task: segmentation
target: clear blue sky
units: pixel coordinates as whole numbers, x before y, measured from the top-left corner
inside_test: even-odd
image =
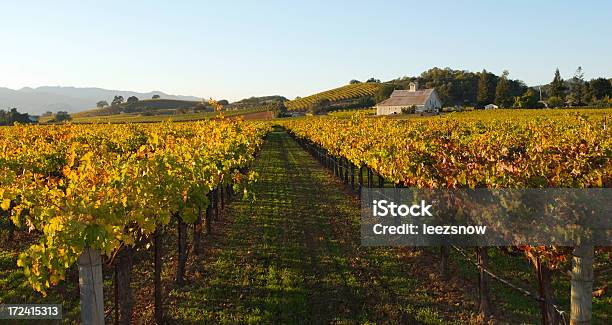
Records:
[[[506,68],[512,78],[520,79],[531,85],[549,82],[557,65],[565,79],[581,64],[587,77],[612,77],[612,1],[438,1],[333,1],[209,1],[105,1],[101,4],[60,1],[6,1],[0,8],[0,87],[16,88],[42,85],[87,86],[140,91],[160,90],[170,93],[235,100],[245,97],[278,94],[291,98],[342,85],[354,78],[362,80],[373,76],[383,80],[418,74],[434,66],[479,71],[484,68],[498,74]]]

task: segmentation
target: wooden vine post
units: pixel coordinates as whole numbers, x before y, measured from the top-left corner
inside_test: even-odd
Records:
[[[326,154],[324,149],[323,148],[319,148],[321,164],[324,166],[325,166],[325,160]]]
[[[476,250],[477,256],[477,260],[479,267],[479,316],[480,320],[483,324],[487,324],[489,318],[491,314],[491,307],[490,300],[488,279],[484,269],[486,269],[488,265],[488,247],[477,247]]]
[[[540,303],[542,319],[542,324],[558,324],[559,320],[559,316],[554,307],[554,290],[552,287],[552,271],[547,265],[542,263],[539,255],[536,255],[534,262],[538,279],[538,283],[539,295],[542,300]]]
[[[215,188],[212,193],[213,193],[214,211],[214,220],[219,220],[219,203],[218,192],[217,188]]]
[[[339,165],[338,160],[336,156],[333,157],[334,167],[334,175],[337,177],[339,177]]]
[[[449,246],[448,246],[442,245],[444,246],[440,246],[441,261],[440,262],[440,275],[441,279],[445,280],[449,278]]]
[[[153,235],[154,245],[154,309],[154,313],[155,323],[159,325],[163,324],[162,290],[161,278],[162,266],[162,237],[159,229],[157,229]]]
[[[114,280],[113,284],[114,290],[114,318],[115,324],[118,324],[120,318],[119,313],[119,298],[118,300],[119,295],[119,291],[118,286],[119,288],[118,281],[118,268],[117,264],[115,264],[114,269]]]
[[[221,207],[223,208],[225,206],[224,189],[222,185],[219,186],[220,195]]]
[[[201,206],[198,206],[197,213],[197,219],[193,229],[193,254],[195,255],[199,255],[200,253],[200,249],[201,239],[202,229],[203,225],[202,210]]]
[[[118,302],[118,306],[119,310],[118,317],[115,321],[116,324],[130,324],[132,314],[133,300],[131,288],[131,279],[133,263],[133,256],[134,248],[127,246],[123,246],[117,255],[116,262],[116,292],[117,296],[115,298]]]
[[[81,316],[82,324],[87,325],[104,325],[104,319],[103,281],[102,276],[102,263],[100,254],[96,249],[86,248],[78,258],[79,280],[80,298]]]
[[[593,273],[594,247],[587,245],[581,245],[574,248],[572,260],[571,283],[571,294],[570,325],[576,325],[591,324],[592,318],[592,297]]]
[[[363,166],[359,166],[358,171],[358,188],[359,194],[361,194],[363,186]]]
[[[441,279],[446,280],[449,278],[450,272],[449,258],[450,252],[450,247],[447,245],[443,245],[446,243],[442,243],[444,244],[440,247],[440,259],[439,272]],[[453,211],[449,213],[450,219],[450,220],[454,221],[454,215],[457,211]]]
[[[212,191],[208,193],[209,203],[206,208],[205,213],[206,230],[206,234],[209,235],[212,233],[212,217],[213,213],[212,212],[213,200]]]
[[[334,156],[333,160],[334,164],[334,175],[337,177],[339,177],[339,166],[337,157]]]
[[[351,190],[354,191],[355,189],[355,165],[352,163],[350,163],[350,169],[351,177],[350,175]]]
[[[346,179],[347,174],[347,169],[346,162],[344,158],[345,157],[340,157],[340,164],[341,170],[340,177],[342,182],[346,184],[347,178]]]
[[[344,168],[345,166],[344,175],[344,182],[345,184],[349,184],[349,173],[350,169],[349,167],[350,161],[349,163],[348,159],[344,158]]]
[[[176,273],[176,283],[178,287],[182,287],[184,284],[184,279],[186,266],[187,254],[187,224],[183,221],[181,216],[178,213],[175,215],[177,220],[178,243],[178,261]]]

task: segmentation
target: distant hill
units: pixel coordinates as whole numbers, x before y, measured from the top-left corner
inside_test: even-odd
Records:
[[[372,82],[351,84],[318,93],[305,97],[289,101],[285,103],[288,110],[301,111],[311,110],[320,111],[322,110],[327,111],[337,109],[342,109],[368,107],[374,105],[373,98],[374,94],[380,89],[381,84]]]
[[[256,107],[268,105],[279,104],[287,101],[288,99],[282,96],[276,95],[271,96],[253,97],[244,99],[234,102],[230,103],[227,108],[230,109],[243,109]]]
[[[215,111],[211,106],[198,102],[156,99],[151,99],[129,104],[129,107],[123,104],[118,106],[92,110],[76,113],[71,115],[70,123],[146,123],[168,121],[192,121],[219,118],[220,112]],[[223,113],[225,117],[230,118],[241,116],[246,119],[270,119],[277,115],[280,111],[264,106],[252,108],[227,110]],[[41,123],[54,123],[54,116],[42,116],[39,121]],[[122,109],[117,113],[115,110]],[[189,106],[194,103],[196,106]]]
[[[190,101],[198,101],[202,99],[192,96],[170,95],[160,91],[155,91],[144,93],[131,91],[113,90],[97,88],[60,87],[42,86],[44,87],[32,88],[27,87],[17,90],[0,87],[0,109],[16,107],[21,112],[26,112],[30,114],[39,115],[47,111],[55,112],[59,110],[71,112],[76,112],[91,109],[96,106],[97,101],[105,100],[110,103],[115,95],[123,96],[126,99],[131,96],[135,96],[141,99],[151,99],[153,95],[158,95],[163,99]]]
[[[206,101],[182,100],[166,99],[162,98],[160,99],[142,99],[136,102],[129,103],[125,102],[119,105],[105,107],[86,110],[72,114],[73,117],[84,117],[107,116],[119,114],[138,114],[146,116],[165,115],[171,115],[200,112],[211,112],[215,109]],[[252,97],[231,103],[224,100],[219,101],[223,106],[225,111],[242,110],[257,110],[255,111],[269,110],[273,111],[278,110],[281,104],[287,100],[284,96],[274,96]]]
[[[167,99],[144,99],[136,102],[129,103],[125,102],[119,105],[113,106],[107,106],[103,108],[97,108],[79,112],[72,114],[73,117],[82,117],[105,116],[128,113],[132,114],[135,113],[148,116],[157,115],[183,114],[189,111],[213,111],[213,107],[206,103],[202,103],[202,101],[194,101]]]

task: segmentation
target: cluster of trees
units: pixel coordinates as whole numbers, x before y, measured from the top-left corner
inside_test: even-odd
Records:
[[[368,79],[364,82],[369,83],[381,83],[380,79],[377,79],[373,77]],[[350,84],[358,84],[362,82],[356,79],[352,79],[349,83]]]
[[[69,121],[72,119],[68,112],[64,111],[58,111],[50,122],[53,123]]]
[[[240,109],[244,109],[255,108],[270,104],[275,104],[279,103],[281,104],[288,100],[286,97],[281,96],[277,95],[272,96],[252,97],[239,100],[234,102],[230,104],[227,100],[220,100],[216,102],[223,105],[225,109],[229,110]]]
[[[542,87],[548,95],[548,105],[553,107],[570,106],[583,106],[606,107],[612,106],[612,79],[598,78],[592,79],[588,81],[584,81],[584,73],[582,67],[578,67],[573,77],[568,80],[563,80],[558,68],[556,70],[552,82],[547,85]]]
[[[4,110],[0,109],[0,126],[14,125],[16,123],[24,124],[37,123],[38,120],[33,118],[27,113],[20,113],[16,108],[12,108],[9,110]],[[59,111],[55,114],[49,111],[42,115],[45,116],[54,116],[48,123],[54,123],[67,121],[71,120],[71,117],[67,111]]]
[[[27,123],[32,123],[29,114],[25,113],[19,113],[16,107],[9,110],[0,110],[0,125],[4,126],[9,125],[13,125],[16,123],[26,124]]]
[[[458,105],[481,107],[488,104],[494,103],[502,107],[512,107],[516,97],[521,97],[525,94],[531,101],[532,93],[527,93],[528,88],[522,81],[510,79],[508,71],[504,71],[500,77],[485,70],[476,73],[463,70],[433,68],[424,72],[418,77],[405,77],[388,82],[386,86],[381,88],[379,92],[375,97],[377,102],[388,97],[394,89],[407,89],[410,82],[416,81],[425,88],[435,88],[442,102],[447,106]]]
[[[109,104],[106,100],[102,100],[96,103],[97,108],[102,108],[106,107],[111,106],[115,107],[120,105],[126,102],[129,104],[134,103],[139,101],[140,100],[136,96],[132,96],[128,97],[127,101],[125,100],[123,96],[117,95],[112,100],[110,105]],[[153,94],[152,99],[158,99],[161,97],[158,95],[154,95]]]
[[[54,114],[50,111],[46,111],[46,112],[41,115],[41,116],[48,117],[54,117],[48,121],[50,122],[48,123],[62,122],[71,120],[72,118],[68,112],[66,111],[58,111],[58,112]]]
[[[547,106],[551,107],[574,106],[612,106],[612,80],[603,78],[597,78],[586,82],[580,66],[571,80],[564,81],[557,69],[551,83],[540,87],[527,87],[524,82],[509,78],[509,72],[505,71],[499,76],[488,71],[474,72],[460,70],[433,68],[424,72],[418,77],[405,77],[385,82],[374,97],[376,103],[388,98],[394,89],[407,89],[410,82],[416,81],[425,88],[435,88],[444,104],[448,106],[458,105],[480,107],[492,103],[505,108],[537,108]]]

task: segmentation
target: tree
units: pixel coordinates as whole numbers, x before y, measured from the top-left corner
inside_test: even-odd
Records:
[[[435,88],[442,102],[446,105],[477,105],[477,99],[476,101],[478,85],[479,75],[468,71],[460,70],[455,70],[448,68],[443,69],[437,68],[434,68],[422,73],[418,79],[419,83],[426,88]],[[491,83],[491,100],[495,99],[494,98],[495,85],[498,77],[490,73]],[[413,78],[403,80],[401,83],[406,85],[410,82],[416,80]]]
[[[124,101],[124,100],[123,96],[118,96],[116,95],[112,101],[111,104],[113,106],[117,106],[123,103]]]
[[[551,97],[549,97],[547,102],[549,107],[563,107],[565,103],[563,99],[559,97],[553,96]]]
[[[152,99],[160,99],[160,95],[155,94],[155,95],[152,96]]]
[[[570,93],[568,97],[568,101],[571,106],[579,106],[583,105],[585,95],[584,74],[582,68],[579,66],[576,71],[573,78],[571,79],[570,86]]]
[[[509,92],[511,97],[520,96],[522,96],[528,89],[528,88],[522,81],[518,80],[507,79]]]
[[[514,97],[515,99],[513,107],[516,108],[538,108],[539,106],[538,100],[539,98],[537,93],[532,89],[528,89],[522,96],[516,96]]]
[[[284,102],[277,102],[274,104],[276,107],[276,109],[274,110],[276,113],[277,117],[286,117],[288,112],[287,107],[286,107]]]
[[[532,89],[528,89],[521,97],[521,99],[523,103],[525,108],[539,108],[540,104],[538,103],[539,99],[539,95]]]
[[[507,76],[509,75],[508,71],[504,71],[501,78],[500,78],[495,90],[495,102],[498,106],[503,107],[511,107],[513,103],[513,98],[510,92]]]
[[[606,96],[598,100],[595,100],[591,102],[591,105],[595,106],[593,107],[607,108],[612,107],[612,99],[610,96],[606,95]]]
[[[411,107],[402,108],[401,111],[402,114],[414,114],[416,110],[416,106],[414,105],[409,106]]]
[[[549,96],[552,97],[557,97],[563,99],[565,96],[565,92],[566,88],[564,84],[564,82],[560,75],[559,69],[557,68],[555,72],[555,74],[553,80],[550,85],[550,91]]]
[[[489,104],[494,101],[495,95],[495,90],[496,86],[492,77],[493,76],[484,69],[479,76],[476,100],[479,106],[483,106]]]
[[[13,108],[8,111],[2,110],[0,110],[0,125],[12,125],[16,123],[21,123],[23,124],[32,123],[32,122],[29,117],[29,114],[25,113],[19,113],[17,109],[18,108]]]
[[[349,84],[357,84],[362,83],[358,80],[354,79],[350,81]]]
[[[224,99],[217,101],[217,103],[224,106],[229,105],[229,101]]]
[[[607,96],[612,96],[612,83],[608,80],[604,78],[598,78],[596,79],[592,79],[589,83],[590,94],[591,98],[599,100]]]
[[[309,112],[313,114],[317,114],[325,112],[327,107],[331,104],[330,100],[326,98],[319,98],[321,99],[317,99],[308,109],[308,113]]]
[[[130,103],[128,104],[137,102],[140,100],[135,96],[131,96],[127,99],[127,103]]]
[[[59,111],[55,114],[54,121],[55,122],[60,122],[67,121],[71,120],[71,116],[65,111]]]
[[[199,103],[194,106],[194,111],[196,112],[213,111],[212,107],[204,103]]]
[[[370,83],[378,83],[382,82],[378,79],[376,79],[372,77],[373,78],[370,78],[365,82]]]
[[[374,99],[376,103],[379,103],[386,99],[390,97],[391,93],[393,92],[395,88],[393,85],[389,84],[383,84],[376,92],[374,95]]]
[[[97,102],[96,106],[98,107],[96,108],[103,108],[107,106],[108,106],[108,102],[104,100]]]

